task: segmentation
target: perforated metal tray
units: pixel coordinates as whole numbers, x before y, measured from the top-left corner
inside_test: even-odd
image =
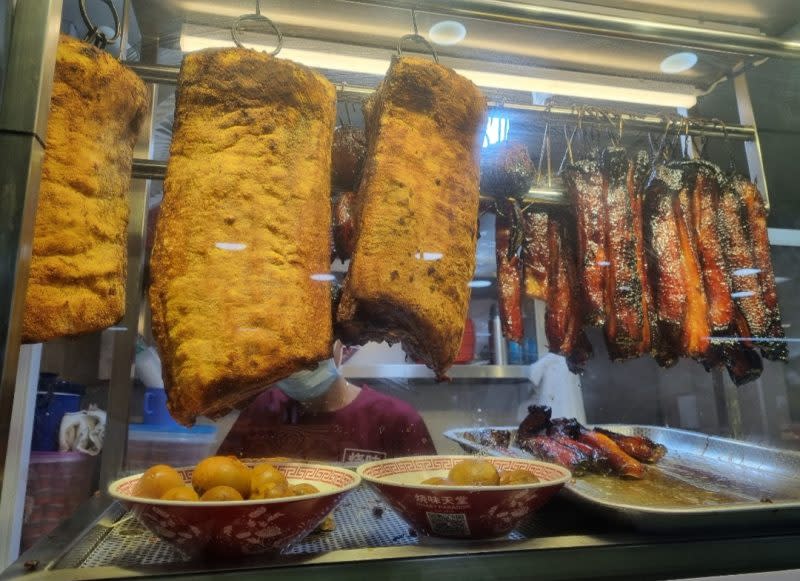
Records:
[[[563,493],[572,499],[630,523],[638,529],[653,532],[670,532],[699,529],[721,529],[788,528],[800,524],[800,454],[793,452],[687,431],[661,427],[629,425],[603,425],[602,427],[624,434],[645,436],[668,447],[668,454],[656,465],[650,466],[645,480],[640,482],[611,477],[578,477],[566,485]],[[502,426],[487,428],[469,428],[448,430],[445,435],[470,453],[532,457],[529,453],[515,446],[516,427]],[[508,430],[511,444],[507,447],[481,445],[468,438],[480,436],[482,430]]]
[[[361,486],[348,495],[334,512],[335,530],[328,532],[315,532],[285,550],[282,556],[311,555],[345,549],[367,548],[416,545],[421,543],[436,544],[437,540],[420,538],[396,512],[386,505],[372,489],[366,486]],[[59,560],[54,568],[58,570],[112,566],[132,569],[154,565],[178,564],[190,562],[188,558],[143,527],[133,515],[117,504],[107,520],[113,523],[109,526],[96,526]],[[538,522],[532,521],[498,542],[523,540],[537,533]]]

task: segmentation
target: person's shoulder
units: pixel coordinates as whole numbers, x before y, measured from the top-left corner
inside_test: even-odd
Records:
[[[400,399],[381,392],[367,385],[361,385],[362,391],[360,395],[362,409],[369,410],[370,413],[374,413],[377,417],[404,417],[407,419],[416,419],[421,417],[416,409],[410,404]]]

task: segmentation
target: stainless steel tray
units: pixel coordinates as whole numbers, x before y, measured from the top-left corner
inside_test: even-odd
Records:
[[[641,481],[591,475],[575,478],[565,488],[566,496],[611,516],[628,522],[639,529],[654,532],[671,532],[694,529],[782,528],[800,525],[800,453],[765,447],[678,429],[649,426],[625,425],[601,425],[622,434],[645,436],[668,447],[668,454],[657,464],[649,467],[647,477]],[[443,435],[458,443],[468,453],[530,457],[529,453],[515,446],[516,426],[450,429]],[[468,438],[477,438],[486,430],[509,431],[511,444],[507,447],[477,443]]]

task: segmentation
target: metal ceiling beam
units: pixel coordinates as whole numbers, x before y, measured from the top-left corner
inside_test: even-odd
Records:
[[[800,42],[792,41],[774,37],[656,21],[654,14],[638,19],[536,5],[506,0],[339,0],[345,2],[385,7],[411,9],[454,17],[468,18],[534,27],[538,27],[619,39],[655,43],[706,51],[720,52],[745,56],[800,59]]]

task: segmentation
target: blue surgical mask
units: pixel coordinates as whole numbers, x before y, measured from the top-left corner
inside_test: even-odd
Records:
[[[329,359],[319,363],[315,369],[300,371],[283,380],[277,382],[276,386],[288,396],[296,401],[303,402],[312,400],[326,393],[340,376],[333,359]]]

